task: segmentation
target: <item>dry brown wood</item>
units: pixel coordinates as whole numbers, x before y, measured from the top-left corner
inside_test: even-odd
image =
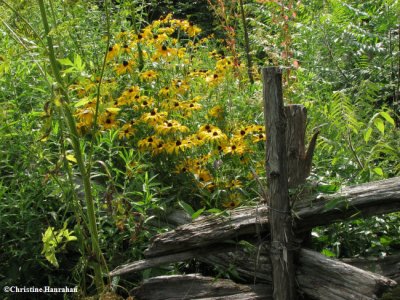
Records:
[[[356,217],[363,217],[400,210],[400,177],[344,188],[337,194],[310,197],[306,200],[297,203],[296,213],[297,218],[297,231],[304,231],[319,225],[326,225],[336,221],[345,219],[352,215]],[[155,236],[152,240],[149,247],[145,252],[147,257],[177,253],[221,242],[227,239],[234,239],[244,235],[255,235],[259,232],[268,232],[268,210],[264,207],[242,207],[235,210],[230,211],[225,215],[216,215],[198,218],[194,222],[179,227],[174,230]],[[326,206],[333,201],[341,201],[337,207]]]
[[[314,251],[302,249],[299,256],[299,266],[296,278],[302,291],[308,296],[315,299],[338,300],[362,299],[363,300],[375,299],[383,294],[388,288],[396,286],[396,282],[388,278],[355,267],[336,260],[330,259]]]
[[[393,255],[389,255],[385,257],[381,258],[372,257],[364,258],[349,258],[341,259],[342,262],[349,264],[364,270],[379,274],[394,280],[398,283],[400,283],[400,254]]]
[[[299,292],[308,299],[319,299],[323,300],[340,299],[376,299],[376,297],[381,296],[383,292],[396,285],[395,281],[385,277],[360,269],[337,260],[330,259],[316,252],[310,250],[302,249],[299,252],[296,280],[299,284]],[[251,250],[241,248],[237,248],[233,251],[225,253],[219,253],[200,258],[202,261],[228,269],[231,268],[231,264],[235,264],[235,270],[240,277],[249,282],[264,282],[269,283],[272,277],[265,274],[270,274],[271,268],[268,257],[269,247],[264,247]]]
[[[288,175],[288,182],[289,188],[293,188],[305,183],[307,178],[310,174],[313,154],[314,152],[319,131],[315,132],[306,151],[305,144],[307,117],[307,111],[305,107],[301,105],[294,104],[292,105],[285,106],[285,114],[287,119],[286,136],[286,144]]]
[[[295,210],[299,219],[297,222],[297,230],[302,231],[310,229],[316,226],[328,225],[334,222],[352,218],[359,218],[386,213],[394,212],[400,210],[400,177],[393,178],[344,188],[341,191],[334,194],[321,194],[296,203]]]
[[[286,132],[287,124],[283,102],[282,83],[282,72],[279,68],[273,67],[262,68],[263,82],[264,114],[267,140],[266,145],[266,172],[268,179],[268,193],[269,215],[271,242],[271,251],[270,251],[272,267],[273,289],[273,298],[281,300],[292,300],[297,299],[295,285],[295,274],[293,260],[292,239],[293,241],[292,219],[288,188],[288,173],[286,139]],[[297,163],[296,168],[301,166]],[[304,137],[302,137],[303,143],[304,145]],[[298,156],[296,160],[298,163]]]
[[[150,243],[149,248],[144,251],[146,257],[153,257],[166,254],[171,254],[186,251],[184,250],[195,249],[226,240],[235,238],[243,235],[254,234],[257,230],[256,226],[262,226],[262,224],[267,224],[267,209],[264,207],[255,208],[243,207],[236,210],[228,211],[224,214],[198,218],[194,222],[180,226],[174,230],[156,236]],[[259,231],[266,231],[260,227]]]
[[[241,300],[262,299],[272,299],[271,295],[272,293],[271,286],[266,284],[250,285],[237,284],[230,280],[226,279],[217,279],[210,277],[205,277],[198,274],[190,274],[188,275],[178,275],[154,277],[144,281],[142,285],[132,290],[130,294],[138,300],[169,300],[196,299],[200,300],[235,299]]]
[[[199,257],[212,254],[218,252],[222,252],[227,250],[227,245],[215,245],[215,244],[210,247],[201,248],[184,252],[180,252],[175,254],[166,255],[158,257],[154,257],[137,261],[119,266],[110,272],[108,276],[117,276],[129,273],[141,271],[142,270],[160,266],[165,264],[179,262],[191,259],[192,258]]]
[[[375,299],[389,288],[395,286],[396,283],[388,278],[349,265],[341,261],[327,258],[319,253],[310,250],[300,249],[298,257],[298,264],[296,280],[299,284],[299,292],[308,298],[325,300],[338,299]],[[206,249],[201,253],[190,252],[197,255],[199,260],[225,269],[233,269],[244,281],[271,286],[271,265],[269,257],[269,247],[267,243],[261,247],[226,247],[224,252],[210,248],[212,253],[207,253]],[[159,284],[159,279],[152,282],[153,286],[157,286],[157,290],[164,295],[164,287]],[[175,296],[178,300],[181,295],[182,289],[173,289],[171,297]],[[148,289],[152,289],[150,284],[145,288],[141,288],[139,293],[148,293]],[[144,269],[148,264],[143,263],[137,266],[136,271]],[[210,290],[210,295],[221,297],[221,295],[212,294],[212,290]],[[396,256],[390,260],[395,265]],[[177,254],[175,257],[176,261],[181,260]],[[245,294],[235,295],[238,299]],[[159,299],[157,298],[143,298],[146,299]],[[155,261],[152,257],[149,261]],[[147,294],[155,297],[157,295]],[[125,273],[129,270],[125,268]]]

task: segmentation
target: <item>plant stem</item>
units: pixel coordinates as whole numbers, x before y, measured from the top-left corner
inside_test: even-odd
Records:
[[[98,238],[94,203],[91,190],[91,186],[89,174],[86,171],[84,161],[77,130],[74,118],[68,105],[69,101],[68,94],[61,76],[55,56],[52,38],[49,34],[50,32],[43,0],[38,0],[43,24],[47,41],[48,51],[51,66],[53,74],[60,89],[63,98],[61,102],[61,109],[66,121],[68,127],[73,149],[79,170],[82,177],[84,187],[86,206],[87,204],[87,215],[92,247],[90,255],[95,255],[95,261],[93,264],[95,276],[95,283],[98,293],[102,292],[104,288],[104,284],[102,276],[102,263],[104,262],[100,248]]]
[[[244,9],[243,4],[243,0],[239,0],[239,4],[240,8],[242,22],[244,33],[245,44],[245,48],[247,63],[247,70],[250,82],[252,85],[254,82],[254,81],[252,73],[252,62],[250,54],[249,37],[248,33],[247,26]]]

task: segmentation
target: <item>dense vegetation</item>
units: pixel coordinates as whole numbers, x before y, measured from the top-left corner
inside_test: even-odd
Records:
[[[285,102],[306,105],[309,117],[309,136],[317,127],[321,130],[310,180],[320,192],[333,192],[344,186],[397,176],[400,172],[400,105],[399,2],[395,0],[364,1],[358,0],[298,1],[177,1],[79,1],[10,1],[0,0],[0,99],[2,106],[0,117],[0,248],[0,285],[37,286],[78,286],[82,295],[92,295],[102,285],[101,274],[125,262],[140,259],[150,237],[169,228],[165,220],[172,209],[181,208],[193,218],[259,202],[261,181],[264,185],[265,130],[262,109],[260,66],[281,66],[285,68],[284,78]],[[393,214],[317,228],[313,233],[315,248],[330,256],[383,256],[394,252],[400,248],[400,214]],[[163,269],[153,269],[123,281],[106,282],[121,294],[143,279],[158,274],[180,273],[194,266],[182,264]]]

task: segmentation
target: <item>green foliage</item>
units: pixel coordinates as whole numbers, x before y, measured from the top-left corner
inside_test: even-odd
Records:
[[[77,240],[77,237],[72,235],[74,233],[66,228],[67,224],[65,221],[63,228],[57,231],[52,227],[48,227],[44,234],[42,238],[43,246],[42,254],[44,254],[47,260],[53,265],[57,268],[60,266],[56,257],[56,252],[61,249],[65,248],[67,243],[73,241]]]
[[[105,1],[54,1],[48,9],[58,66],[71,102],[69,107],[78,123],[80,147],[90,173],[100,247],[110,269],[126,262],[143,258],[143,251],[153,236],[170,229],[168,215],[174,209],[182,209],[193,219],[209,214],[223,214],[224,210],[258,201],[260,191],[253,172],[263,181],[265,152],[261,101],[262,87],[259,81],[249,86],[244,68],[243,29],[237,20],[237,1],[113,1],[108,15]],[[259,65],[286,66],[284,87],[286,103],[303,103],[308,109],[309,133],[318,128],[321,132],[316,150],[311,181],[318,181],[317,192],[332,193],[347,185],[398,176],[400,172],[400,157],[398,73],[398,1],[359,1],[341,0],[288,2],[283,7],[272,1],[244,1],[245,14],[250,27],[251,53]],[[79,285],[86,295],[94,291],[86,284],[93,275],[93,258],[87,226],[85,195],[77,166],[78,161],[63,121],[61,91],[50,72],[38,7],[31,0],[5,4],[1,1],[0,100],[3,109],[0,113],[0,283],[4,285]],[[388,255],[400,246],[399,213],[337,224],[313,230],[314,247],[329,257]],[[182,265],[144,271],[129,282],[113,283],[129,286],[154,275],[178,272]],[[165,126],[147,121],[152,109],[168,112]],[[143,102],[123,103],[130,87],[137,90]],[[160,16],[166,17],[171,12],[183,21],[157,21]],[[233,266],[231,270],[218,270],[222,276],[238,277]],[[346,206],[346,201],[338,200],[327,204],[327,208]],[[204,28],[201,34],[186,19]],[[207,140],[203,144],[192,138],[195,134]],[[223,139],[212,141],[212,129]],[[149,137],[160,139],[158,145],[149,141]],[[182,131],[168,132],[174,125]],[[181,149],[178,140],[188,142]],[[171,26],[175,31],[164,36]],[[225,40],[213,38],[210,33]]]

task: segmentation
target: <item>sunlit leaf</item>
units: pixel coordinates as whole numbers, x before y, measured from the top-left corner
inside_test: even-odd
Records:
[[[395,126],[395,122],[393,118],[386,112],[380,112],[380,115],[389,123],[393,126]]]
[[[377,119],[374,119],[374,124],[381,133],[384,134],[385,128],[385,126],[383,120],[379,118],[375,118]]]

